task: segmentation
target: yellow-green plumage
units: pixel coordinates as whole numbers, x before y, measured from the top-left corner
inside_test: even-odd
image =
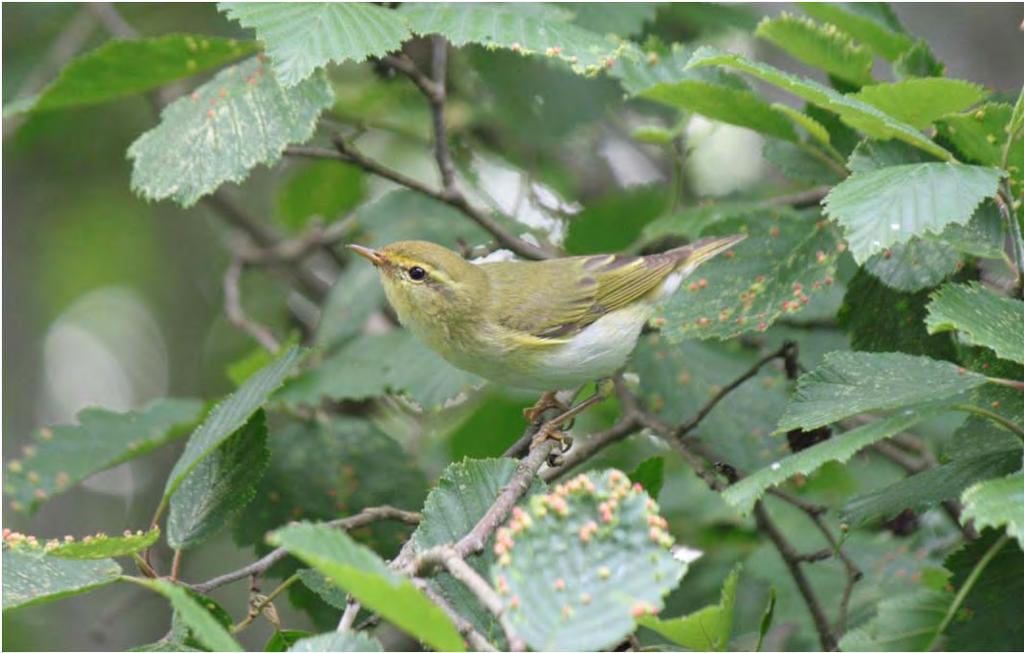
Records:
[[[607,255],[577,256],[537,262],[495,262],[474,264],[442,246],[423,241],[395,242],[376,251],[354,246],[354,250],[371,260],[379,269],[387,297],[404,325],[452,364],[501,384],[537,390],[551,390],[571,387],[612,374],[624,364],[658,299],[676,289],[682,278],[707,259],[741,241],[743,235],[707,239],[663,253],[645,256]]]

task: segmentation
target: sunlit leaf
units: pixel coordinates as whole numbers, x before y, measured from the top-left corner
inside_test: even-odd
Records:
[[[249,2],[225,2],[218,5],[222,11],[245,27],[254,29],[258,38],[265,43],[276,74],[282,85],[290,87],[308,78],[314,71],[332,61],[338,63],[349,60],[358,62],[372,56],[380,56],[398,49],[403,40],[409,37],[408,27],[397,13],[369,3],[296,2],[263,3]]]
[[[61,71],[59,76],[36,97],[18,107],[18,111],[41,111],[91,105],[138,94],[225,64],[257,50],[256,43],[202,35],[170,34],[164,36],[125,40],[112,40],[81,56],[74,58]]]
[[[937,77],[907,79],[891,83],[885,83],[866,86],[852,96],[918,129],[923,129],[943,116],[964,110],[985,99],[989,93],[982,86],[961,80]]]
[[[890,7],[885,3],[814,3],[800,3],[799,8],[803,11],[820,20],[836,26],[870,47],[879,55],[892,61],[912,47],[913,41],[904,31]]]
[[[157,526],[147,531],[126,531],[124,535],[111,537],[103,534],[94,535],[71,541],[65,540],[47,552],[50,556],[72,559],[85,560],[109,558],[128,555],[145,549],[156,543],[160,536],[160,530]]]
[[[203,645],[214,651],[240,651],[244,650],[219,621],[212,615],[208,609],[189,594],[188,590],[165,579],[144,580],[140,579],[135,581],[168,598],[177,615],[188,627],[196,639]]]
[[[732,571],[726,579],[721,591],[721,598],[718,604],[709,606],[687,615],[670,619],[662,619],[646,616],[638,620],[639,624],[656,632],[670,641],[691,650],[706,651],[727,651],[731,637],[737,588],[740,574],[738,568]]]
[[[755,35],[765,39],[807,65],[824,71],[857,86],[872,83],[871,69],[873,62],[872,52],[857,43],[846,33],[830,25],[823,25],[807,18],[784,12],[777,16],[763,19],[755,31]]]
[[[3,548],[3,610],[56,600],[91,590],[113,582],[121,575],[121,567],[111,559],[93,560],[77,560],[54,557],[44,554],[41,547],[35,549],[24,544],[12,547],[5,544]]]
[[[992,348],[1002,358],[1024,364],[1024,302],[997,294],[977,283],[963,284],[946,284],[933,294],[928,309],[927,326],[930,333],[954,330],[969,343]]]
[[[851,252],[858,262],[863,262],[870,256],[891,246],[927,232],[939,233],[948,225],[954,223],[966,224],[983,200],[994,195],[1003,173],[999,169],[969,165],[954,165],[946,163],[920,163],[888,167],[868,172],[856,173],[833,188],[824,201],[827,213],[844,227]]]
[[[676,46],[666,56],[648,55],[646,60],[621,59],[610,72],[619,79],[629,94],[703,115],[711,119],[751,129],[786,140],[796,140],[796,133],[790,120],[783,114],[761,99],[739,77],[717,70],[685,70],[693,50]]]
[[[510,49],[525,54],[534,54],[557,58],[568,62],[574,71],[581,74],[595,74],[611,66],[616,59],[634,49],[625,42],[593,32],[566,21],[572,16],[563,9],[549,5],[482,3],[461,4],[447,3],[408,3],[399,8],[399,13],[408,20],[413,31],[418,34],[443,34],[455,47],[474,42],[490,48]]]
[[[966,489],[961,498],[964,507],[962,519],[974,519],[975,526],[980,530],[987,527],[1000,528],[1005,527],[1008,534],[1016,538],[1019,544],[1024,548],[1024,474],[1019,473],[1002,478],[995,478],[983,481]]]
[[[268,538],[273,545],[282,547],[323,573],[346,590],[364,605],[420,641],[437,650],[464,651],[465,645],[458,631],[442,610],[431,602],[406,578],[396,574],[371,550],[355,542],[344,532],[321,525],[300,523],[288,526],[271,534]]]
[[[162,111],[160,124],[138,138],[127,151],[133,162],[132,188],[146,199],[158,200],[170,198],[187,208],[225,182],[241,182],[255,165],[276,163],[287,145],[306,141],[312,135],[320,112],[333,103],[333,93],[324,74],[319,73],[291,88],[284,89],[265,65],[263,57],[256,57],[224,70],[190,94],[176,100]]]
[[[749,60],[737,54],[724,53],[709,47],[702,47],[695,52],[687,66],[694,67],[713,65],[727,66],[748,73],[777,86],[821,107],[837,113],[845,122],[874,138],[885,139],[896,138],[907,142],[944,160],[951,160],[953,155],[912,127],[853,97],[844,95],[815,81],[788,73],[762,63]]]

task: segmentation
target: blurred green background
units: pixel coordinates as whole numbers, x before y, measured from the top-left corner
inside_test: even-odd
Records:
[[[224,368],[252,350],[252,342],[229,325],[222,312],[221,277],[229,259],[225,245],[237,236],[203,205],[184,211],[172,203],[148,204],[131,193],[126,148],[156,121],[152,106],[143,96],[89,108],[6,118],[3,125],[3,459],[18,455],[28,433],[43,425],[70,422],[81,407],[97,405],[119,410],[134,408],[158,396],[213,397],[232,389]],[[671,166],[664,156],[627,138],[634,110],[624,105],[618,86],[606,80],[582,80],[540,61],[467,48],[452,60],[455,93],[449,110],[457,149],[462,142],[528,169],[567,204],[583,206],[596,219],[625,230],[613,202],[601,198],[637,184],[665,184]],[[154,594],[110,586],[85,599],[73,599],[4,616],[4,649],[119,649],[152,641],[166,632],[168,612]],[[908,30],[928,40],[950,75],[1014,94],[1024,80],[1021,5],[897,5],[893,7]],[[5,511],[2,525],[46,537],[141,527],[148,519],[177,451],[177,445],[96,476],[82,486],[47,503],[30,519]],[[100,9],[68,4],[5,4],[3,12],[3,103],[39,90],[72,55],[92,49],[109,38],[109,17]],[[372,146],[376,155],[430,178],[427,112],[406,84],[381,84],[371,64],[334,69],[339,114],[386,128]],[[779,177],[760,157],[761,138],[742,129],[691,125],[690,141],[694,149],[684,178],[695,199],[759,187]],[[786,5],[767,4],[720,9],[661,5],[655,32],[664,42],[704,39],[757,53],[758,58],[796,70],[801,67],[732,27],[751,27],[761,15],[778,13]],[[117,7],[121,16],[144,36],[178,32],[249,37],[210,4],[132,4]],[[307,164],[287,160],[272,170],[259,169],[241,186],[228,189],[255,214],[288,222],[275,207],[274,188]],[[285,328],[289,290],[274,278],[250,274],[244,288],[249,311]],[[188,577],[200,578],[247,562],[252,552],[236,550],[227,533],[189,558]],[[516,200],[507,167],[480,165],[480,178],[500,202]],[[246,588],[240,584],[219,594],[233,605],[244,603]],[[262,644],[268,631],[263,624],[246,632],[245,643]],[[350,183],[378,195],[385,185],[356,176]],[[597,249],[617,246],[614,240],[579,244]],[[652,212],[659,211],[660,193],[651,193]],[[549,219],[558,212],[539,210],[535,219]]]

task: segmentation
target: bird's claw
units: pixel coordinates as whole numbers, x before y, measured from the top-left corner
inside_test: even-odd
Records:
[[[548,465],[553,466],[561,465],[562,460],[562,454],[566,453],[571,447],[573,443],[573,438],[567,433],[551,423],[547,423],[540,428],[533,438],[531,448],[538,446],[547,440],[554,440],[558,445],[557,450],[553,449],[548,459]]]

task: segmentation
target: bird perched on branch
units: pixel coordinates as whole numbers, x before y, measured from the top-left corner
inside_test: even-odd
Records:
[[[676,290],[683,279],[704,262],[741,241],[745,235],[706,238],[663,253],[641,256],[610,254],[568,257],[541,261],[514,261],[473,263],[445,247],[425,241],[399,241],[376,250],[353,244],[348,247],[377,267],[387,296],[402,324],[453,365],[500,384],[546,392],[527,417],[531,419],[553,403],[554,391],[609,377],[625,364],[646,321],[652,316],[657,302]]]

